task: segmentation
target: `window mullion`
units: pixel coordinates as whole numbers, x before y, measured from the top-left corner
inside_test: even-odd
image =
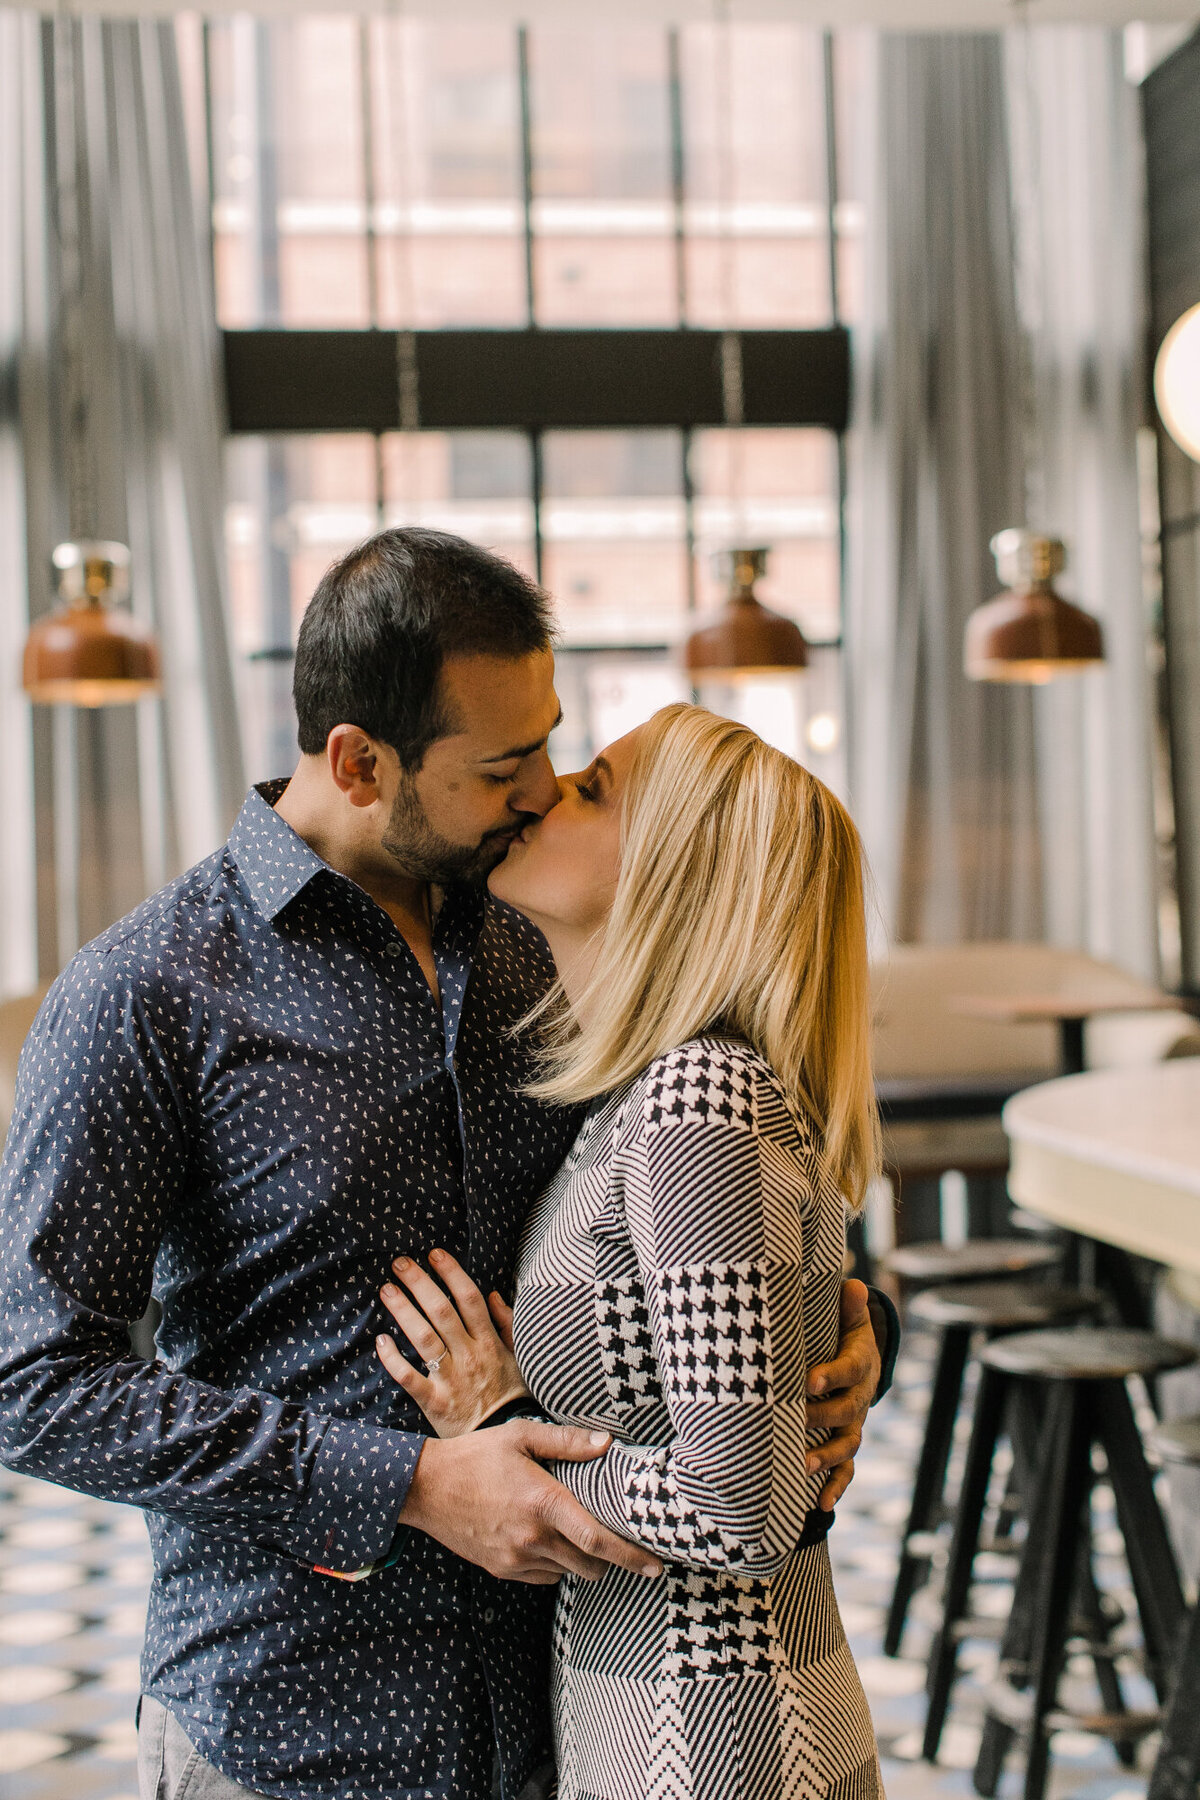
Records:
[[[528,328],[537,326],[537,317],[532,215],[533,203],[533,149],[528,27],[522,26],[517,29],[517,46],[520,112],[524,248]]]

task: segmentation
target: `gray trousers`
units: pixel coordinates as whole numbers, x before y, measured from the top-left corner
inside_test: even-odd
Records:
[[[236,1783],[201,1758],[174,1715],[152,1698],[144,1695],[141,1700],[138,1733],[139,1800],[254,1800],[253,1792]]]

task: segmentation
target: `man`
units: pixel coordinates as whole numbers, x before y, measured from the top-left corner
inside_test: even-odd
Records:
[[[540,936],[481,888],[515,834],[558,798],[546,742],[558,718],[547,599],[517,570],[461,540],[410,529],[381,534],[327,572],[302,622],[294,674],[301,760],[291,780],[251,792],[226,846],[84,948],[53,987],[28,1040],[2,1176],[4,1335],[0,1366],[0,1451],[10,1467],[146,1508],[155,1567],[142,1672],[143,1800],[227,1800],[244,1793],[351,1800],[487,1800],[496,1763],[508,1798],[547,1760],[547,1599],[564,1570],[594,1578],[612,1563],[653,1577],[654,1559],[592,1520],[537,1459],[599,1457],[607,1440],[519,1417],[459,1440],[436,1440],[373,1353],[386,1319],[377,1295],[395,1254],[450,1249],[485,1290],[509,1290],[523,1211],[566,1151],[577,1122],[522,1097],[527,1054],[510,1033],[552,973]],[[880,1366],[858,1289],[830,1385],[854,1390],[829,1402],[831,1501],[844,1484]],[[132,1357],[125,1322],[145,1310],[152,1281],[164,1313],[154,1363]]]

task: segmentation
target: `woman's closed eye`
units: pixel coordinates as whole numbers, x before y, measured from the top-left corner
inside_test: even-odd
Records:
[[[612,768],[606,757],[599,755],[583,775],[575,779],[574,784],[581,797],[590,802],[597,802],[601,799],[605,783],[612,783]]]

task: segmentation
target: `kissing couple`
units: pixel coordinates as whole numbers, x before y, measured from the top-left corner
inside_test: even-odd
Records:
[[[145,1509],[154,1563],[138,1708],[141,1800],[509,1800],[558,1792],[562,1800],[874,1800],[882,1793],[872,1726],[832,1592],[826,1537],[874,1396],[889,1379],[899,1333],[889,1306],[843,1276],[845,1220],[877,1168],[861,850],[848,814],[820,781],[746,728],[689,705],[669,706],[574,775],[556,778],[546,747],[559,718],[548,598],[504,560],[452,536],[406,528],[376,536],[326,572],[303,618],[294,666],[299,765],[250,793],[225,845],[79,952],[51,989],[26,1043],[0,1182],[0,1458],[13,1469]],[[153,1361],[133,1355],[127,1329],[156,1295],[163,1311]]]

